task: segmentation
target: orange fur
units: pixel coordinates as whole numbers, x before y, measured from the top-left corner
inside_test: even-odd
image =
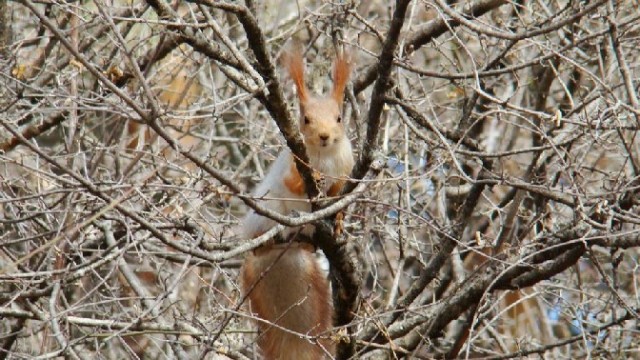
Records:
[[[284,178],[284,184],[288,190],[297,195],[302,196],[306,194],[306,190],[304,182],[301,176],[298,171],[295,163],[291,163],[290,172],[288,176]]]
[[[344,185],[344,180],[338,180],[332,185],[331,186],[327,192],[327,195],[331,197],[339,195],[341,190]]]
[[[248,298],[251,309],[258,317],[288,330],[283,330],[263,322],[259,323],[260,335],[258,343],[266,360],[277,359],[315,360],[324,358],[326,353],[333,354],[333,343],[325,337],[317,340],[303,338],[298,334],[314,337],[326,334],[331,327],[331,308],[328,282],[313,253],[308,246],[293,244],[288,248],[270,246],[260,249],[259,253],[249,255],[244,265],[242,283],[244,292],[248,294]],[[263,295],[267,293],[274,297],[268,302],[264,301]],[[303,285],[292,288],[290,284]],[[299,270],[292,272],[294,268]]]
[[[138,122],[131,120],[127,121],[127,134],[132,138],[127,145],[127,150],[134,150],[138,149],[142,145],[149,143],[152,139],[152,135],[149,131],[146,126]]]
[[[243,292],[248,298],[251,309],[258,317],[291,331],[286,331],[262,322],[258,323],[261,333],[257,343],[266,359],[317,360],[328,358],[334,353],[333,342],[327,338],[315,338],[327,333],[332,327],[332,310],[329,285],[326,275],[320,266],[313,249],[306,245],[295,242],[284,248],[280,245],[266,245],[252,252],[246,258],[241,272]],[[295,49],[282,57],[296,88],[300,107],[300,129],[305,142],[314,178],[323,183],[323,190],[331,196],[338,195],[354,164],[351,144],[347,136],[341,117],[344,89],[349,76],[350,66],[347,57],[339,56],[334,65],[334,83],[332,92],[327,96],[312,96],[305,85],[303,55],[299,49]],[[269,196],[272,198],[259,201],[278,213],[288,214],[292,211],[311,211],[310,203],[301,200],[308,198],[304,182],[298,171],[292,154],[286,149],[278,157],[263,180],[254,191],[255,197]],[[274,225],[274,221],[250,211],[245,217],[242,227],[243,235],[248,238],[260,235]],[[337,227],[343,228],[340,221]]]
[[[342,104],[344,96],[344,91],[351,71],[350,56],[346,53],[338,55],[334,64],[333,73],[333,86],[332,97],[342,108]]]
[[[303,56],[302,52],[300,48],[295,48],[294,50],[285,54],[283,59],[286,66],[288,70],[290,75],[296,86],[298,96],[303,103],[308,99],[308,92],[305,84]]]

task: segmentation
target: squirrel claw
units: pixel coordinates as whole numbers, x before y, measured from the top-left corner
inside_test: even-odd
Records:
[[[326,187],[326,179],[324,175],[318,171],[316,170],[314,170],[312,174],[312,176],[314,179],[322,194],[324,188]]]
[[[343,233],[344,229],[344,211],[340,211],[336,213],[336,215],[334,231],[335,236],[339,236]]]

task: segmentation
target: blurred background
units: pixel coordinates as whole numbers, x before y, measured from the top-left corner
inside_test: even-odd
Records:
[[[320,94],[331,86],[331,61],[341,48],[353,55],[354,69],[347,91],[344,116],[357,156],[380,160],[385,167],[378,173],[354,173],[359,196],[345,208],[344,232],[335,239],[353,265],[348,275],[357,280],[347,322],[338,321],[331,337],[342,343],[339,358],[369,359],[430,358],[640,358],[638,255],[640,243],[640,106],[638,102],[640,18],[637,1],[445,1],[261,1],[93,1],[18,0],[0,2],[0,359],[38,358],[257,359],[256,332],[239,290],[237,274],[249,239],[239,239],[234,228],[248,208],[238,195],[247,193],[260,181],[284,144],[281,128],[295,125],[297,107],[293,86],[277,59],[295,41],[304,46],[309,87]],[[335,291],[342,268],[328,261]],[[396,36],[389,31],[394,23],[402,29]]]

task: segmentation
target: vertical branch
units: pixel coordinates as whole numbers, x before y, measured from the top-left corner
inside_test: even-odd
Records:
[[[398,45],[401,31],[405,20],[405,16],[410,0],[397,0],[391,24],[378,59],[377,67],[377,79],[373,87],[370,105],[367,117],[367,129],[366,136],[357,161],[352,172],[352,178],[362,179],[372,165],[374,157],[374,150],[378,148],[378,135],[385,94],[388,89],[394,55]],[[323,251],[338,255],[332,264],[332,277],[334,289],[334,304],[336,311],[335,325],[340,326],[349,324],[354,317],[355,306],[360,287],[359,283],[351,283],[356,270],[349,258],[343,245],[337,244],[335,239],[328,236],[329,231],[320,229],[317,233],[318,237],[330,240],[321,242]],[[351,358],[355,352],[355,342],[351,338],[348,343],[342,342],[338,345],[337,354],[339,359]],[[350,192],[355,187],[355,183],[347,183],[343,192]],[[351,327],[347,327],[348,333],[352,332]],[[327,255],[330,260],[335,257]]]
[[[405,20],[405,13],[411,0],[397,0],[390,27],[383,45],[376,67],[377,78],[373,87],[369,109],[367,116],[367,128],[365,140],[361,149],[359,149],[360,154],[352,173],[352,177],[358,179],[362,178],[368,170],[374,158],[373,151],[378,148],[378,135],[380,127],[381,115],[384,104],[384,97],[389,85],[389,81],[393,63],[394,55],[399,43],[400,34]],[[356,184],[346,184],[346,191],[351,191]]]
[[[0,360],[4,360],[8,358],[12,351],[12,349],[21,332],[25,329],[26,318],[20,318],[12,325],[11,325],[7,333],[8,335],[4,340],[0,346]]]
[[[4,0],[0,2],[0,57],[7,59],[9,58],[10,51],[9,50],[9,45],[12,40],[12,33],[11,22],[8,20],[11,14],[8,7],[8,1]]]
[[[634,110],[632,113],[638,126],[640,126],[640,106],[636,92],[624,52],[620,45],[620,40],[617,25],[614,18],[609,17],[609,40],[615,56],[619,71],[623,80],[627,97]],[[637,177],[640,173],[640,159],[638,159],[638,154],[624,144],[627,149],[627,152],[631,161],[632,169]],[[615,16],[615,2],[609,0],[609,9]],[[638,132],[634,132],[627,143],[633,144]]]
[[[49,300],[49,304],[50,322],[53,334],[61,349],[62,349],[62,353],[68,353],[71,358],[75,360],[80,360],[82,359],[72,346],[69,345],[65,337],[60,328],[58,321],[58,317],[56,307],[57,307],[58,297],[60,295],[61,285],[61,280],[56,280],[53,285],[53,289]]]
[[[292,115],[287,107],[282,86],[278,78],[275,63],[271,57],[265,36],[252,12],[245,6],[227,3],[221,3],[210,0],[198,0],[198,2],[210,7],[224,10],[235,14],[243,27],[249,47],[255,56],[254,66],[266,85],[264,92],[266,100],[264,104],[271,116],[275,121],[287,144],[295,156],[296,166],[304,182],[309,198],[313,199],[317,197],[320,192],[309,166],[309,160],[304,143]]]

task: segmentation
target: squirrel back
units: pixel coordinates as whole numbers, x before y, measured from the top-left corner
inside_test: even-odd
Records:
[[[257,322],[261,332],[257,341],[265,359],[291,359],[314,360],[332,357],[334,344],[328,338],[333,316],[328,279],[317,260],[313,246],[295,241],[285,244],[269,244],[255,250],[246,256],[241,272],[242,291],[248,298],[251,311],[264,321]],[[321,179],[322,191],[330,196],[338,195],[354,164],[352,149],[341,116],[344,91],[350,72],[349,58],[340,54],[334,63],[333,78],[333,88],[329,96],[319,97],[311,95],[305,86],[303,56],[298,50],[285,54],[284,62],[295,84],[300,107],[300,128],[314,173]],[[304,183],[298,171],[292,153],[287,149],[280,154],[261,183],[252,192],[261,205],[286,215],[292,211],[311,212]],[[274,221],[250,210],[242,222],[242,232],[247,239],[261,235],[275,225]],[[289,229],[286,233],[293,234],[296,229]]]

